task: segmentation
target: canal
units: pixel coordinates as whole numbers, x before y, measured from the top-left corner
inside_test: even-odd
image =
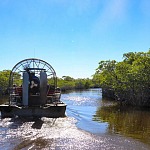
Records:
[[[122,150],[146,150],[150,149],[150,110],[146,109],[132,108],[118,107],[113,101],[102,99],[101,89],[88,89],[90,90],[78,91],[72,91],[68,93],[62,93],[61,100],[67,104],[67,109],[66,113],[67,117],[54,119],[44,117],[40,119],[22,118],[6,118],[0,120],[0,149],[7,150],[11,149],[18,150],[34,149],[71,150],[101,150],[99,149],[106,150],[117,150],[115,149]],[[6,99],[1,99],[2,104],[5,100]]]

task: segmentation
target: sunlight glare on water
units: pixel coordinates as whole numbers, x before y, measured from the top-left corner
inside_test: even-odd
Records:
[[[101,122],[100,120],[96,121],[92,119],[98,119],[95,115],[98,110],[98,108],[102,106],[102,99],[99,90],[94,90],[79,92],[76,91],[71,93],[62,94],[61,100],[67,104],[67,109],[66,113],[67,117],[63,118],[48,118],[44,117],[40,119],[36,118],[6,118],[0,120],[0,150],[33,150],[37,149],[60,150],[149,150],[150,148],[149,146],[136,140],[123,136],[119,134],[111,134],[107,133],[109,125],[107,122]]]
[[[84,150],[92,149],[96,150],[103,149],[117,149],[127,147],[125,144],[121,144],[125,142],[128,145],[136,146],[137,148],[136,143],[132,142],[129,140],[123,141],[125,140],[120,137],[115,138],[117,139],[113,139],[111,136],[107,137],[104,136],[100,137],[91,134],[81,130],[77,129],[76,125],[76,121],[75,119],[70,117],[53,119],[55,118],[45,118],[44,116],[44,118],[32,120],[28,119],[21,119],[17,118],[11,119],[10,118],[2,119],[0,122],[0,149],[7,150],[12,149],[16,150],[23,149],[55,149],[62,150],[67,149],[65,150],[72,149],[86,149]],[[117,140],[118,142],[115,141]]]
[[[85,103],[90,101],[92,99],[88,97],[83,97],[79,96],[75,97],[77,96],[69,96],[64,98],[67,98],[65,99],[72,101],[73,103],[73,105],[81,105],[85,104]]]
[[[63,146],[63,150],[65,148],[71,147],[71,145],[68,145],[70,141],[74,141],[72,146],[77,143],[75,142],[83,142],[82,148],[86,146],[84,141],[93,141],[94,139],[87,133],[85,133],[77,129],[75,125],[76,120],[73,118],[60,118],[56,119],[48,118],[43,118],[40,120],[35,120],[35,122],[31,120],[19,119],[3,119],[0,124],[1,128],[1,144],[0,149],[10,149],[13,147],[15,148],[13,149],[29,148],[38,147],[38,146],[42,148],[39,144],[40,144],[40,140],[43,144],[45,143],[44,147],[51,147],[52,150],[56,147],[61,147],[60,148]],[[80,148],[79,144],[77,147]],[[56,142],[57,142],[57,146],[56,146]],[[41,122],[41,127],[40,125]]]

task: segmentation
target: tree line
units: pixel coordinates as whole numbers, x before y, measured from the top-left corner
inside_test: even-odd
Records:
[[[8,70],[2,70],[4,71],[0,71],[0,95],[6,94],[7,92],[7,91],[9,84],[9,80],[10,72],[12,71]]]
[[[81,78],[75,79],[69,76],[64,76],[61,78],[57,78],[57,86],[60,87],[62,91],[77,89],[86,89],[94,87],[98,87],[97,83],[93,80],[88,78]],[[4,71],[0,71],[0,95],[8,93],[9,83],[9,78],[11,70],[2,70]],[[21,85],[22,83],[21,75],[18,73],[15,74],[15,79],[16,79],[18,80],[14,82],[18,85]],[[53,79],[49,79],[48,77],[48,83],[53,85]]]
[[[75,79],[69,76],[63,76],[62,78],[58,78],[58,87],[60,87],[62,91],[68,90],[79,89],[85,89],[98,87],[97,83],[92,80],[93,79],[85,78],[81,78]]]
[[[90,88],[101,87],[102,89],[102,93],[103,97],[107,97],[120,101],[121,103],[142,106],[150,106],[150,48],[148,52],[131,52],[123,54],[123,61],[118,62],[115,60],[110,60],[100,61],[95,73],[92,77],[92,79],[86,78],[81,78],[75,79],[69,76],[63,76],[62,78],[58,78],[57,81],[57,86],[61,88],[62,91],[77,89],[86,89]],[[10,70],[2,70],[4,71],[0,71],[0,94],[5,93],[6,93],[7,89],[8,89]],[[20,79],[19,81],[18,79],[18,84],[23,81],[21,81],[21,77],[21,76],[16,74],[17,78]],[[48,79],[48,83],[51,83],[51,79]]]
[[[118,100],[123,103],[128,104],[139,106],[150,106],[150,50],[147,52],[131,52],[123,54],[123,61],[119,62],[118,62],[114,60],[100,61],[95,73],[93,76],[93,80],[95,80],[99,83],[102,88],[102,91],[103,97],[107,97]]]

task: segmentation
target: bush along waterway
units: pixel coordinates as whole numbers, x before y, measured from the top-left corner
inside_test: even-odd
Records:
[[[113,101],[102,99],[101,89],[87,89],[89,90],[77,91],[72,91],[67,93],[63,93],[61,99],[63,102],[67,103],[67,109],[66,113],[67,117],[54,119],[55,118],[48,118],[44,117],[40,119],[26,118],[6,118],[0,120],[0,149],[12,149],[16,150],[23,149],[52,149],[63,150],[74,149],[93,150],[107,149],[114,150],[118,149],[127,150],[146,150],[150,149],[150,111],[147,109],[129,108],[119,106]]]

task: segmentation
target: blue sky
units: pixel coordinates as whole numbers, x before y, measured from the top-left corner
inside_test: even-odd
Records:
[[[130,52],[147,51],[150,47],[150,0],[0,0],[0,48],[1,52],[0,59],[1,61],[0,66],[0,70],[11,69],[15,64],[24,59],[33,57],[43,59],[52,65],[56,71],[58,78],[67,75],[76,78],[84,78],[91,77],[95,72],[95,70],[98,66],[98,62],[102,60],[114,60],[121,61],[124,53]]]

